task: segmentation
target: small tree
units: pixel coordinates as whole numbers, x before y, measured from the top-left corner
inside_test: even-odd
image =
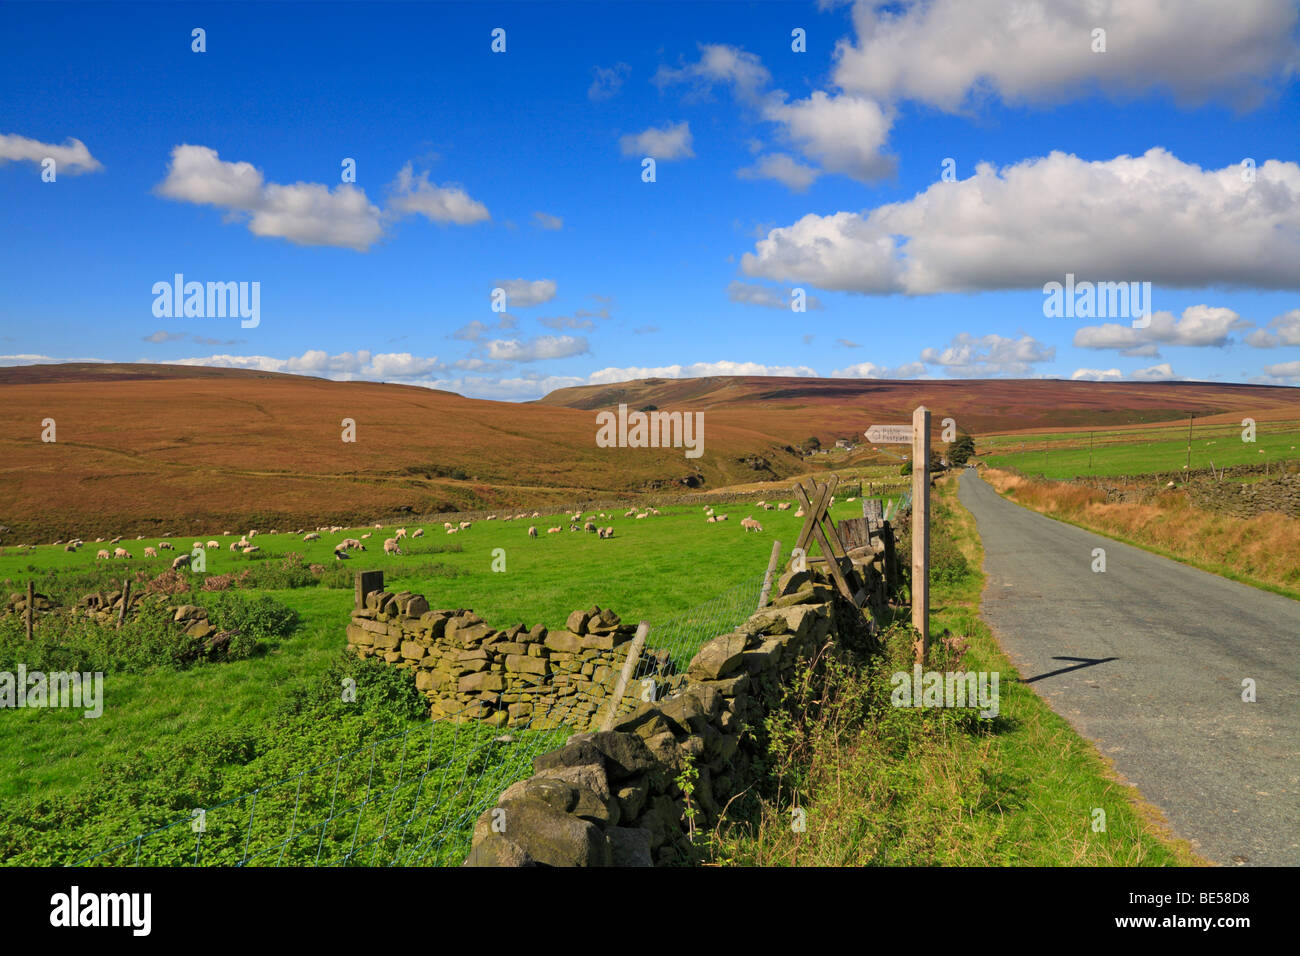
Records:
[[[950,463],[956,467],[963,466],[975,453],[975,442],[972,436],[967,433],[963,432],[949,445],[947,457]]]

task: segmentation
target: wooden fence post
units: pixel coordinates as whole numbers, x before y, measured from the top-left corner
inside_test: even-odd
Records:
[[[618,709],[637,665],[648,634],[649,626],[643,619],[639,624],[610,702],[609,709],[601,725],[602,732],[611,730],[617,717]]]
[[[764,608],[768,602],[772,585],[772,580],[781,552],[782,546],[780,540],[774,540],[771,554],[758,603],[757,610]]]
[[[924,664],[929,648],[929,588],[928,573],[930,560],[929,491],[930,429],[931,413],[925,406],[917,406],[913,418],[913,432],[912,558],[912,624],[919,634],[914,646],[916,662]]]
[[[130,597],[130,578],[123,579],[122,603],[115,626],[119,629],[122,625],[128,608]]]
[[[354,607],[357,611],[364,609],[366,595],[374,590],[382,591],[384,584],[384,574],[382,570],[373,570],[371,571],[360,571],[356,572],[354,584],[355,588]]]
[[[26,590],[25,626],[26,634],[26,640],[31,641],[33,637],[33,615],[34,589],[32,581],[28,580]]]

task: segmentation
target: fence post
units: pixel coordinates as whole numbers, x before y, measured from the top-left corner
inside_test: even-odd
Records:
[[[129,603],[130,595],[130,578],[123,579],[122,601],[122,605],[119,611],[118,618],[116,624],[117,628],[121,627],[123,623]]]
[[[641,620],[639,624],[615,688],[615,692],[611,699],[608,712],[600,727],[601,731],[610,731],[617,717],[618,709],[639,660],[649,629],[648,622]]]
[[[929,643],[929,584],[928,577],[930,550],[929,505],[929,473],[931,412],[924,406],[917,406],[913,414],[912,521],[912,624],[919,634],[914,647],[917,663],[923,663],[928,653]]]
[[[33,615],[34,589],[32,581],[28,580],[26,590],[25,627],[27,641],[31,641],[33,637]]]
[[[756,610],[761,610],[767,605],[771,590],[774,572],[780,557],[782,546],[780,540],[774,540],[772,551],[762,587],[758,605]]]
[[[357,571],[355,577],[354,609],[361,610],[365,608],[365,599],[367,594],[376,590],[382,591],[384,586],[384,574],[382,570]]]

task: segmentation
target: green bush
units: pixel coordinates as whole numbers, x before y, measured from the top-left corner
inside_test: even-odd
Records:
[[[237,630],[256,641],[270,640],[286,636],[297,626],[298,612],[265,595],[249,596],[237,591],[222,591],[194,596],[195,600],[207,609],[209,621],[220,630]]]

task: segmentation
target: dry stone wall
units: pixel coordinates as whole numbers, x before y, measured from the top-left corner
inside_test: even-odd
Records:
[[[414,670],[417,688],[429,699],[433,719],[481,720],[495,726],[543,728],[589,726],[609,704],[635,632],[612,611],[597,607],[572,612],[563,631],[519,624],[499,631],[469,609],[431,610],[424,596],[407,592],[371,591],[364,596],[364,607],[354,609],[347,633],[349,648],[361,657],[377,657],[400,668]]]
[[[711,829],[732,799],[754,783],[762,765],[765,717],[784,702],[785,692],[804,661],[813,659],[830,641],[843,653],[865,656],[871,648],[873,625],[870,614],[841,599],[822,572],[801,571],[784,573],[776,589],[777,599],[737,628],[706,643],[689,663],[682,681],[661,700],[643,703],[619,719],[611,731],[576,733],[563,747],[533,759],[534,775],[509,787],[477,821],[467,866],[637,866],[670,865],[690,859],[689,828]]]

